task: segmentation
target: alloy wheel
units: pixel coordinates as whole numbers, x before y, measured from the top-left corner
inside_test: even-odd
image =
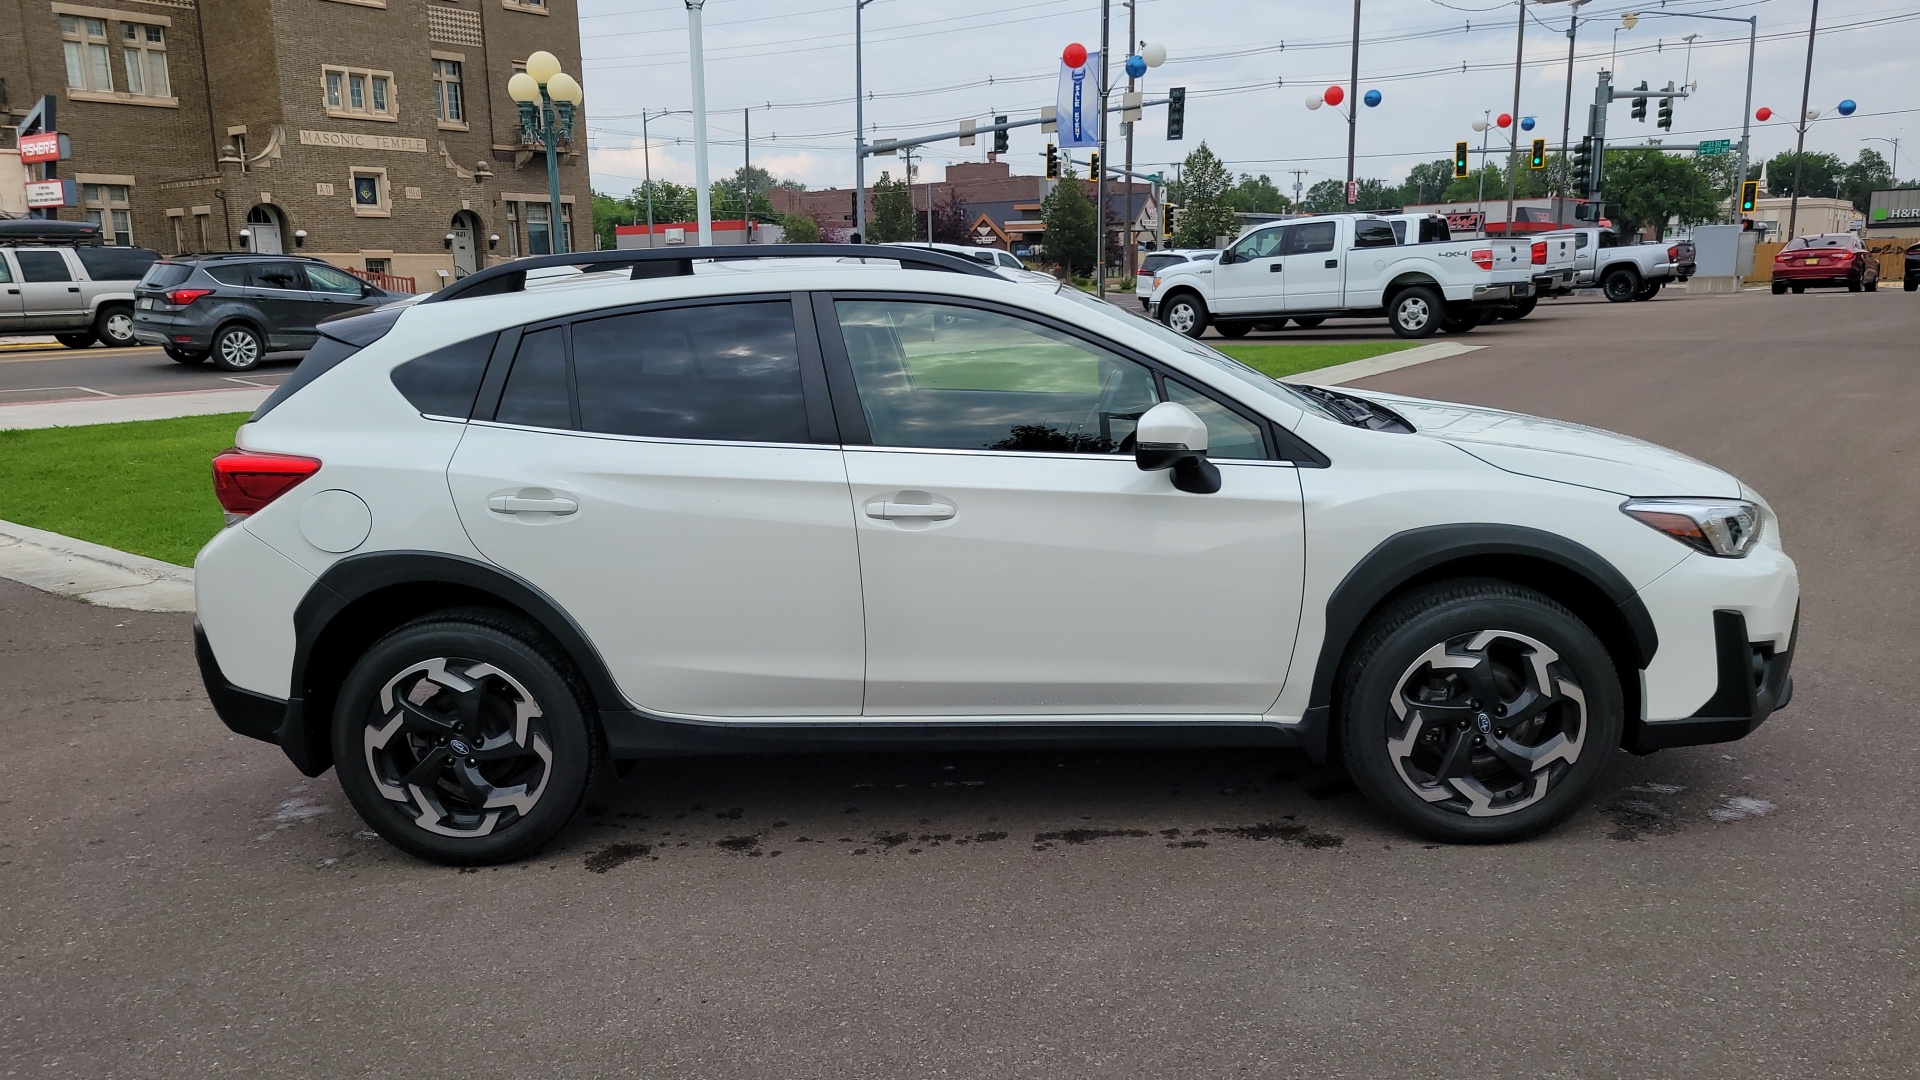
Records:
[[[363,746],[369,771],[381,796],[403,805],[416,828],[441,836],[467,838],[491,835],[527,817],[541,798],[553,773],[553,754],[543,711],[523,684],[493,664],[457,657],[441,657],[410,665],[384,684],[364,729]]]
[[[1491,817],[1513,813],[1539,802],[1571,770],[1582,752],[1589,726],[1585,694],[1576,682],[1552,670],[1560,655],[1540,640],[1513,631],[1485,630],[1452,638],[1427,650],[1406,669],[1395,686],[1387,728],[1388,751],[1393,768],[1417,797],[1442,809],[1471,817]]]
[[[252,334],[244,330],[233,330],[222,335],[218,344],[218,355],[223,365],[232,370],[240,370],[253,367],[260,360],[260,341]]]
[[[105,320],[103,336],[111,343],[121,345],[132,342],[133,320],[131,315],[121,312],[114,312]]]

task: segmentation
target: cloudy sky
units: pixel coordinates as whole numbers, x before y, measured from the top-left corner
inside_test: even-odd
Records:
[[[1283,189],[1345,174],[1346,124],[1335,109],[1307,110],[1305,99],[1348,77],[1352,8],[1341,0],[1136,0],[1139,38],[1164,43],[1170,59],[1145,81],[1150,96],[1180,84],[1189,92],[1185,142],[1165,141],[1162,109],[1151,109],[1137,130],[1136,168],[1143,172],[1177,160],[1203,139],[1238,172],[1269,173]],[[865,11],[866,121],[871,139],[949,130],[962,118],[1031,117],[1052,100],[1059,53],[1070,42],[1099,43],[1100,0],[871,0]],[[853,0],[707,0],[704,26],[712,172],[717,177],[738,167],[750,123],[753,163],[818,188],[850,184],[853,173]],[[1620,85],[1697,82],[1696,96],[1677,103],[1673,143],[1739,136],[1748,52],[1745,25],[1676,17],[1691,12],[1760,20],[1753,105],[1773,108],[1773,121],[1753,127],[1757,157],[1793,149],[1812,0],[1594,0],[1582,9],[1574,72],[1574,142],[1582,134],[1598,71],[1610,62]],[[1382,91],[1380,107],[1359,109],[1357,173],[1398,181],[1413,164],[1447,156],[1481,113],[1511,111],[1517,10],[1512,0],[1363,0],[1359,89]],[[629,191],[643,176],[642,113],[669,112],[649,122],[653,176],[684,182],[693,177],[686,11],[678,0],[579,0],[594,186],[614,194]],[[1824,0],[1815,48],[1811,103],[1822,115],[1808,130],[1807,146],[1852,160],[1862,147],[1893,151],[1871,137],[1902,140],[1901,176],[1920,176],[1920,100],[1912,58],[1920,49],[1920,11],[1911,0]],[[1567,4],[1528,2],[1521,112],[1557,147],[1567,78]],[[1011,133],[1015,172],[1040,172],[1044,138],[1036,127]],[[1614,146],[1659,133],[1652,123],[1634,124],[1623,101],[1609,113]],[[985,159],[986,138],[973,148],[944,143],[927,154],[930,163]],[[1125,53],[1127,6],[1112,0],[1114,55]],[[1839,119],[1835,107],[1845,97],[1859,102],[1855,116]],[[868,168],[870,179],[901,162],[882,158]],[[1636,27],[1613,34],[1628,11],[1641,15]]]

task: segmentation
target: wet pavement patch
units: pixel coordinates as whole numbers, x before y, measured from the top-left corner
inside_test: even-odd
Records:
[[[752,855],[758,855],[762,853],[758,850],[760,839],[759,835],[729,836],[713,842],[715,846],[732,852]]]
[[[1663,806],[1644,798],[1622,798],[1601,808],[1615,826],[1609,837],[1617,841],[1633,841],[1649,835],[1665,835],[1673,833],[1677,827],[1674,814]]]
[[[1037,833],[1034,838],[1036,850],[1047,850],[1055,841],[1075,845],[1083,845],[1098,839],[1126,837],[1134,838],[1152,835],[1145,829],[1113,829],[1075,828],[1061,831]]]
[[[591,853],[584,859],[584,866],[591,873],[604,874],[619,866],[636,859],[648,857],[651,851],[651,846],[644,843],[618,842]]]
[[[1708,817],[1717,822],[1730,822],[1765,816],[1775,811],[1775,805],[1767,800],[1744,796],[1733,796],[1725,799],[1722,804],[1708,811]]]

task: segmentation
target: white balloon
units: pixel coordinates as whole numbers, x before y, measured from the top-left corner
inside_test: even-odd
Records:
[[[1806,116],[1808,120],[1816,120],[1821,114],[1821,110],[1816,107],[1812,107],[1807,110]]]
[[[1156,68],[1162,65],[1166,59],[1166,51],[1165,46],[1157,42],[1148,42],[1140,49],[1140,54],[1149,68]]]
[[[1323,106],[1323,99],[1318,95],[1313,95],[1306,98],[1306,107],[1310,110],[1317,110]]]
[[[1471,127],[1476,132],[1483,132],[1487,130],[1489,126],[1488,121],[1484,120],[1473,121]]]

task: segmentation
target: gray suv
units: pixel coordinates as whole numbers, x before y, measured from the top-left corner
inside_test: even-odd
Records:
[[[183,364],[198,364],[211,359],[215,366],[231,372],[256,368],[270,352],[308,350],[316,341],[318,324],[333,316],[406,298],[409,294],[385,290],[319,259],[297,256],[240,253],[171,257],[154,263],[137,287],[132,335],[142,343],[161,346],[169,357]]]

